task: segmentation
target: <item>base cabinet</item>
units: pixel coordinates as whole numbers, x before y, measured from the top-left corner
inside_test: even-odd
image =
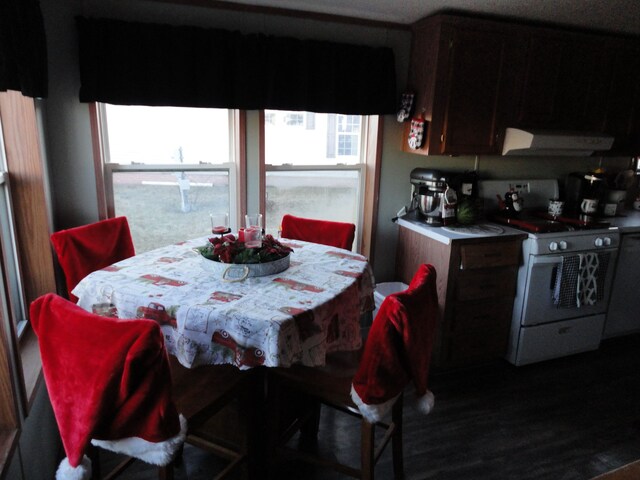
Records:
[[[455,241],[445,244],[409,229],[400,226],[396,265],[396,277],[407,284],[421,263],[430,263],[436,268],[439,305],[439,326],[435,342],[433,367],[443,369],[470,366],[503,357],[507,351],[513,304],[516,290],[517,272],[521,256],[522,236],[494,237]]]

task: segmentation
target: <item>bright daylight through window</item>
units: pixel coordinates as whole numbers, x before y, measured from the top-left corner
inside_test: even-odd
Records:
[[[287,213],[305,217],[354,223],[357,227],[357,232],[361,232],[362,204],[364,161],[364,124],[366,117],[354,115],[328,114],[267,110],[265,114],[266,211],[266,231],[277,232],[282,216]]]
[[[100,108],[105,142],[105,182],[108,207],[116,217],[123,215],[128,218],[136,251],[140,252],[210,233],[209,212],[228,212],[230,220],[236,218],[235,191],[236,180],[233,159],[232,111],[223,109],[168,107],[122,106],[102,104]]]

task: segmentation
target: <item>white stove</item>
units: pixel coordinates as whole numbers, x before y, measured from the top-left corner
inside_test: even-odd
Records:
[[[558,198],[558,184],[556,179],[542,180],[496,180],[479,182],[479,193],[485,204],[485,214],[494,221],[528,232],[523,244],[523,262],[519,270],[516,296],[514,304],[507,360],[516,365],[523,365],[599,348],[605,322],[610,290],[620,239],[618,230],[606,222],[595,219],[586,222],[576,217],[550,217],[545,213],[549,199]],[[515,189],[524,200],[524,209],[520,212],[506,214],[498,210],[498,198],[503,198],[505,193]]]

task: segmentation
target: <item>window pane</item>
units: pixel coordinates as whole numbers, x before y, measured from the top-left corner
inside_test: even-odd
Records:
[[[273,234],[277,232],[282,216],[287,213],[304,217],[347,222],[358,224],[359,190],[359,171],[349,170],[323,171],[270,171],[266,173],[266,188],[267,192],[266,211],[266,231]]]
[[[114,202],[116,216],[124,215],[128,218],[135,247],[138,253],[211,233],[209,212],[229,212],[229,177],[227,172],[161,172],[114,172],[113,177]]]
[[[165,107],[129,106],[110,105],[105,105],[107,134],[109,149],[109,162],[113,163],[128,164],[137,163],[162,165],[173,164],[225,163],[230,161],[230,132],[229,111],[224,109]]]
[[[327,114],[321,113],[266,110],[265,115],[265,163],[272,165],[281,165],[285,164],[300,165],[334,165],[338,163],[353,165],[361,162],[360,153],[360,146],[362,135],[362,117],[355,115]]]

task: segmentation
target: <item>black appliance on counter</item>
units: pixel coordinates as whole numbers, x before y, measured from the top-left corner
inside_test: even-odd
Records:
[[[411,210],[417,209],[428,225],[438,226],[442,225],[442,217],[441,208],[444,193],[448,187],[449,175],[441,171],[422,168],[416,168],[411,171],[410,178],[410,182],[412,186],[412,193]]]
[[[604,178],[594,174],[588,173],[572,172],[567,177],[565,187],[565,210],[569,213],[575,213],[580,212],[581,204],[584,199],[595,199],[599,203],[603,202],[606,189],[606,183]]]

